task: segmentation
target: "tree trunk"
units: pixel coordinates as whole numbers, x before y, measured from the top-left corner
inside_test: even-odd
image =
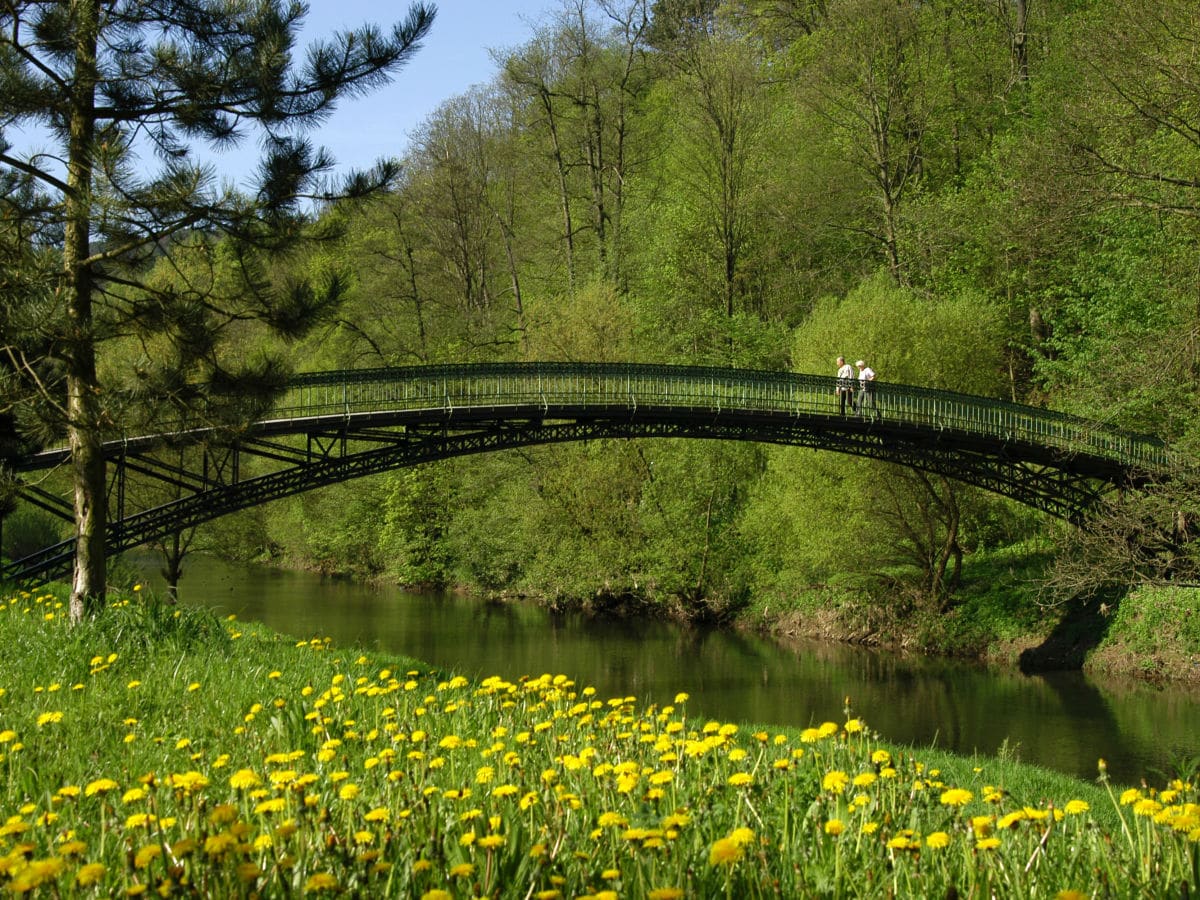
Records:
[[[174,606],[178,601],[178,586],[182,573],[182,561],[187,552],[187,542],[183,541],[182,533],[177,531],[164,541],[161,547],[163,558],[163,566],[161,571],[166,583],[167,602]]]
[[[1029,78],[1027,35],[1027,23],[1028,13],[1026,0],[1016,0],[1016,19],[1012,43],[1012,52],[1015,71],[1018,84],[1023,87],[1028,84]]]
[[[96,57],[99,12],[94,0],[79,0],[74,5],[78,31],[75,38],[76,101],[70,113],[63,255],[63,281],[70,334],[65,353],[68,422],[67,426],[74,494],[76,552],[69,608],[71,622],[80,622],[86,613],[103,603],[106,577],[105,527],[107,522],[105,465],[101,450],[101,406],[95,354],[92,311],[92,273],[90,267],[90,214],[95,107]]]

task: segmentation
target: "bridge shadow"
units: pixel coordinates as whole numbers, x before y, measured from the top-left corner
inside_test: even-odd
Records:
[[[1107,634],[1114,614],[1119,607],[1124,591],[1112,590],[1096,596],[1084,604],[1072,607],[1060,620],[1041,645],[1023,650],[1019,657],[1019,668],[1025,674],[1081,669],[1089,652],[1098,646]]]

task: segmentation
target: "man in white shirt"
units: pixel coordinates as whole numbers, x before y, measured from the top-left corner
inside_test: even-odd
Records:
[[[846,361],[844,357],[840,356],[837,359],[837,379],[835,391],[839,399],[841,415],[845,416],[847,400],[853,398],[854,388],[853,384],[854,374],[853,369]]]
[[[858,370],[859,388],[854,407],[860,414],[867,415],[866,408],[869,404],[872,415],[877,419],[879,415],[876,405],[873,382],[875,378],[875,372],[862,360],[857,360],[855,366]]]

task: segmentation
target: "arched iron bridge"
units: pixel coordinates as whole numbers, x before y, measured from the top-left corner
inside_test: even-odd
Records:
[[[494,363],[336,371],[301,375],[292,380],[268,416],[239,430],[193,429],[110,440],[103,445],[109,471],[108,552],[116,553],[246,508],[322,486],[419,463],[522,446],[608,438],[672,437],[753,441],[814,448],[879,459],[953,478],[1006,496],[1066,520],[1079,522],[1106,492],[1165,476],[1172,464],[1161,441],[1069,415],[976,396],[875,381],[876,410],[841,413],[834,377],[706,367],[605,363]],[[21,463],[23,499],[70,521],[71,501],[38,484],[32,473],[68,463],[68,449],[41,452]],[[74,541],[66,541],[9,564],[2,574],[11,579],[52,577],[70,571]]]

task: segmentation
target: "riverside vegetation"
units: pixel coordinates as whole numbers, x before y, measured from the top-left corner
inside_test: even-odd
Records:
[[[41,124],[52,94],[62,117],[97,116],[56,154],[0,153],[5,215],[0,218],[0,457],[38,445],[150,432],[163,416],[236,426],[262,408],[291,371],[501,360],[657,361],[831,374],[837,354],[868,360],[883,382],[900,382],[1033,403],[1159,436],[1185,461],[1200,447],[1200,184],[1200,139],[1194,126],[1200,13],[1194,0],[998,2],[565,0],[532,25],[528,42],[497,51],[495,78],[441,105],[373,179],[354,180],[343,199],[304,205],[325,162],[307,143],[273,138],[256,200],[223,192],[189,145],[222,145],[280,116],[315,138],[336,73],[350,98],[389,76],[433,23],[422,4],[378,58],[357,35],[332,42],[363,55],[363,71],[292,71],[281,48],[298,33],[302,9],[241,1],[214,9],[180,1],[193,30],[160,27],[158,6],[132,6],[96,25],[118,29],[96,62],[84,51],[97,32],[77,34],[78,62],[105,78],[74,78],[69,53],[39,37],[83,24],[59,4],[15,3],[22,26],[0,30],[13,70],[0,101],[18,123]],[[670,614],[957,653],[1119,669],[1160,677],[1199,677],[1200,492],[1193,472],[1111,498],[1085,531],[949,479],[851,456],[774,446],[649,440],[540,447],[398,471],[279,501],[162,542],[172,574],[188,548],[405,583],[540,597],[554,604],[636,605]],[[4,555],[35,549],[58,523],[20,504],[3,522]],[[90,502],[88,589],[103,583],[102,502]],[[88,192],[63,191],[53,159],[73,159],[94,175]],[[166,169],[153,181],[135,136],[160,135]],[[127,501],[148,506],[173,499],[135,482]],[[83,489],[97,499],[105,482],[94,452]],[[39,486],[69,498],[73,487],[60,472]],[[314,93],[293,108],[290,72]],[[81,244],[65,256],[55,237],[68,226]],[[68,414],[63,400],[72,379],[84,413]],[[152,466],[171,470],[176,448],[161,447]],[[92,328],[58,301],[96,311]],[[13,487],[0,463],[0,511]],[[154,104],[128,85],[159,88]]]
[[[992,896],[1057,898],[1185,896],[1200,880],[1200,798],[1195,767],[1153,786],[1122,787],[1108,783],[1100,760],[1098,784],[1088,784],[1004,759],[968,758],[889,745],[846,697],[843,716],[799,731],[689,718],[686,691],[647,706],[630,697],[607,698],[559,673],[489,678],[476,682],[405,659],[333,647],[320,637],[298,642],[200,610],[167,605],[135,592],[79,626],[68,626],[65,602],[53,593],[15,593],[0,605],[7,650],[0,661],[0,881],[7,892],[26,896],[354,896],[579,898]]]

